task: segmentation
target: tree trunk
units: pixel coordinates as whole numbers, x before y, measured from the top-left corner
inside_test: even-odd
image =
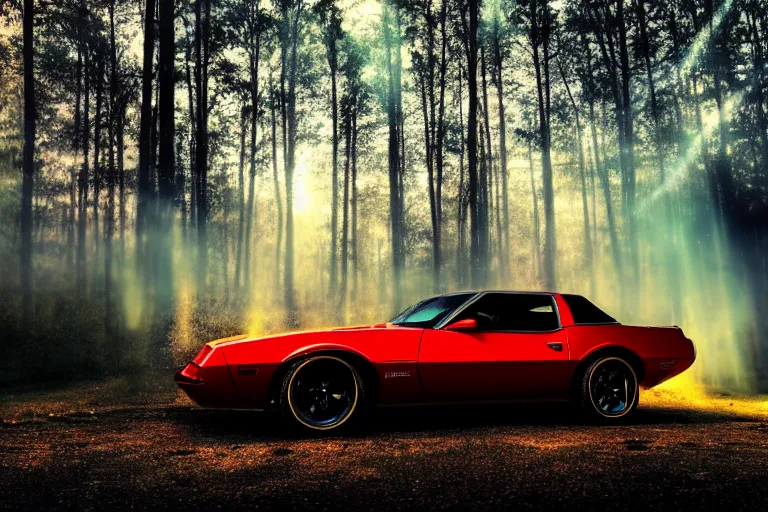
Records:
[[[22,193],[20,223],[21,245],[20,243],[22,301],[24,326],[29,326],[33,316],[32,275],[32,203],[34,188],[34,166],[36,109],[34,91],[34,69],[33,65],[34,47],[33,31],[34,27],[34,0],[24,0],[23,23],[23,63],[24,85],[24,136]]]
[[[357,203],[358,199],[357,182],[357,141],[358,133],[357,122],[358,110],[356,107],[353,112],[352,121],[351,176],[351,250],[352,254],[353,270],[352,301],[356,299],[358,287],[358,251],[357,228]]]
[[[536,77],[539,117],[539,129],[541,141],[543,190],[545,225],[544,254],[543,268],[544,278],[544,286],[550,290],[556,288],[555,262],[555,234],[554,201],[550,147],[549,116],[548,108],[549,100],[549,81],[547,76],[542,80],[542,66],[539,55],[539,45],[544,46],[545,60],[545,68],[547,67],[548,43],[548,27],[544,26],[544,35],[540,40],[538,24],[536,20],[536,0],[531,1],[531,37],[533,48],[533,58]],[[549,9],[544,0],[543,9]]]
[[[187,206],[185,193],[186,187],[186,176],[183,159],[183,134],[175,131],[175,137],[176,145],[174,154],[176,165],[176,175],[175,188],[176,196],[175,200],[179,209],[179,215],[181,222],[181,228],[182,240],[186,240],[188,218],[187,217]]]
[[[572,94],[566,75],[561,65],[558,63],[559,70],[567,93],[574,111],[576,127],[576,138],[575,142],[579,172],[582,200],[583,218],[584,240],[584,268],[589,273],[590,283],[590,293],[594,298],[596,291],[596,286],[594,273],[593,248],[590,224],[588,203],[584,153],[582,139],[582,127],[579,109]]]
[[[458,96],[457,100],[459,113],[460,133],[459,176],[459,186],[457,194],[457,230],[458,234],[457,247],[456,264],[458,268],[459,283],[460,287],[464,287],[467,283],[466,254],[466,232],[465,228],[466,220],[465,168],[464,164],[465,150],[464,123],[462,89],[462,66],[460,65],[457,73],[458,89]]]
[[[442,0],[441,4],[440,23],[441,51],[439,69],[439,91],[436,140],[434,141],[436,182],[436,209],[437,227],[436,231],[437,239],[436,246],[439,252],[436,264],[438,273],[437,280],[441,282],[440,273],[442,262],[442,254],[441,250],[442,238],[442,193],[444,169],[444,157],[445,111],[445,96],[447,69],[447,51],[448,41],[447,24],[448,0]]]
[[[247,111],[244,104],[241,112],[240,135],[240,146],[238,176],[238,225],[236,255],[235,282],[235,288],[238,294],[242,286],[241,279],[242,265],[244,249],[243,245],[244,241],[245,213],[245,181],[244,176],[245,146],[247,127]]]
[[[395,8],[395,25],[396,47],[394,63],[394,70],[397,124],[399,147],[398,184],[399,233],[398,237],[399,241],[398,264],[402,272],[405,268],[405,249],[404,242],[406,235],[405,202],[405,191],[404,178],[406,170],[405,125],[402,95],[402,42],[401,17],[399,8]],[[397,310],[401,310],[401,304],[398,304]]]
[[[255,201],[256,153],[256,139],[258,123],[258,71],[260,56],[260,33],[257,27],[258,21],[254,19],[251,23],[251,43],[249,68],[250,72],[251,125],[250,142],[249,193],[246,215],[244,276],[245,283],[245,297],[250,299],[252,277],[250,269],[256,265],[251,263],[252,234],[253,227],[256,222]],[[258,12],[258,3],[255,8]]]
[[[94,160],[93,187],[94,191],[93,204],[93,235],[95,250],[95,261],[99,262],[101,260],[100,220],[100,208],[102,171],[100,163],[101,151],[102,107],[102,95],[104,71],[104,63],[97,63],[96,68],[96,78],[95,91],[96,95],[95,104],[94,131]],[[98,272],[96,264],[93,268],[94,278],[94,283]]]
[[[492,223],[491,216],[493,212],[493,182],[494,168],[492,148],[492,140],[490,134],[489,110],[487,88],[487,61],[485,57],[485,46],[481,46],[481,67],[482,81],[483,111],[485,134],[486,150],[485,168],[486,172],[482,174],[481,185],[483,200],[481,210],[483,217],[481,224],[483,228],[483,253],[486,254],[486,261],[490,263],[491,259],[490,228]],[[505,271],[503,268],[503,258],[499,255],[500,275],[504,275]]]
[[[69,221],[67,232],[67,252],[68,268],[70,275],[76,275],[75,244],[75,222],[76,216],[75,212],[76,204],[77,172],[77,157],[80,146],[79,142],[81,119],[80,115],[81,101],[82,77],[82,54],[81,43],[78,39],[77,48],[77,55],[78,53],[76,72],[75,100],[74,115],[74,134],[73,147],[75,163],[71,168],[70,173],[70,192]]]
[[[510,258],[509,239],[509,218],[508,195],[507,160],[506,137],[506,124],[503,91],[503,62],[502,58],[498,20],[495,20],[495,29],[493,42],[496,72],[497,95],[499,122],[499,143],[502,205],[501,203],[503,230],[503,241],[501,257]],[[505,266],[505,273],[501,277],[506,278],[509,273]]]
[[[332,140],[332,183],[331,226],[330,271],[330,284],[329,288],[331,299],[335,298],[337,292],[338,252],[338,155],[339,148],[338,133],[338,111],[337,88],[337,72],[335,64],[335,58],[330,54],[331,50],[329,50],[328,59],[330,68],[331,80]]]
[[[104,281],[105,287],[105,330],[109,346],[110,362],[113,367],[117,366],[117,346],[113,328],[115,321],[114,316],[112,270],[112,244],[114,236],[115,190],[116,173],[115,166],[115,134],[117,83],[117,54],[115,32],[115,0],[112,0],[108,6],[110,34],[110,68],[108,114],[108,158],[107,185],[108,191],[105,227]]]
[[[660,176],[660,186],[665,187],[667,182],[666,173],[666,165],[663,144],[663,135],[653,73],[645,7],[645,0],[637,0],[636,4],[641,43],[648,84],[654,133],[654,140]],[[675,229],[668,229],[663,232],[664,261],[667,272],[667,292],[671,297],[668,321],[672,324],[680,322],[682,315],[682,297],[680,293],[681,286],[677,261],[677,250],[674,237],[669,234]],[[663,195],[662,222],[671,227],[677,221],[672,215],[672,204],[669,192],[665,191]]]
[[[596,124],[594,100],[596,94],[592,62],[590,50],[585,37],[581,40],[586,62],[587,71],[585,87],[589,92],[588,98],[589,106],[589,118],[596,173],[602,189],[605,203],[612,257],[618,279],[623,275],[622,261],[612,201],[608,172],[601,160]]]
[[[230,208],[229,204],[231,198],[230,194],[225,194],[222,202],[223,218],[220,226],[221,246],[223,250],[222,266],[221,264],[222,273],[221,277],[223,286],[223,294],[224,304],[228,304],[230,299],[229,270],[229,212]]]
[[[139,179],[136,227],[136,262],[140,267],[144,265],[145,251],[145,245],[144,234],[147,228],[147,220],[149,207],[150,189],[151,143],[152,122],[153,64],[154,56],[155,32],[154,28],[155,0],[146,0],[144,19],[144,32],[142,78],[142,98],[140,114],[139,151]]]
[[[204,298],[206,290],[208,259],[207,229],[208,211],[208,81],[210,22],[210,0],[198,0],[195,6],[195,18],[196,22],[195,37],[195,54],[196,64],[195,68],[196,96],[196,149],[195,162],[197,173],[197,200],[198,256],[198,295]],[[205,4],[205,11],[202,10],[203,4]]]
[[[607,170],[604,163],[598,163],[598,175],[601,186],[606,207],[606,215],[611,243],[613,259],[618,278],[623,275],[623,260],[621,254],[621,249],[617,231],[610,186],[610,182]],[[600,162],[594,110],[594,103],[590,103],[590,120],[596,160]],[[605,116],[605,110],[603,107],[603,116]]]
[[[634,157],[634,143],[633,118],[630,94],[630,69],[628,53],[627,32],[624,16],[624,1],[617,1],[616,19],[619,36],[620,62],[622,81],[622,101],[624,112],[624,147],[626,170],[627,177],[625,186],[626,210],[631,264],[635,285],[639,287],[639,258],[637,220],[635,203],[636,191],[636,181]]]
[[[159,9],[159,33],[158,112],[159,122],[158,139],[159,147],[157,173],[158,179],[159,200],[158,205],[155,285],[158,315],[164,334],[162,338],[166,339],[170,326],[173,304],[173,267],[172,254],[173,202],[177,196],[175,188],[175,165],[174,150],[175,132],[174,111],[175,107],[174,92],[174,65],[175,55],[174,22],[174,0],[160,0]]]
[[[89,160],[90,139],[89,135],[90,91],[90,52],[86,45],[85,52],[84,92],[82,137],[83,151],[83,161],[78,182],[79,187],[78,218],[77,276],[77,287],[78,295],[82,298],[86,291],[86,274],[87,244],[86,233],[88,190]]]
[[[533,157],[532,142],[529,138],[528,145],[528,155],[530,175],[531,190],[533,206],[533,256],[532,260],[533,264],[533,271],[536,281],[540,280],[541,264],[541,252],[540,229],[540,218],[538,204],[538,194],[535,183],[534,172],[534,164]]]
[[[285,164],[286,186],[286,243],[284,269],[284,301],[286,312],[286,324],[293,329],[299,325],[298,313],[294,295],[294,235],[293,202],[293,182],[295,166],[296,132],[297,127],[296,110],[296,91],[298,64],[298,49],[300,33],[299,29],[303,5],[302,0],[298,0],[295,10],[295,17],[292,24],[288,22],[288,27],[290,31],[290,49],[288,75],[288,90],[285,98],[287,122],[287,143]]]
[[[591,19],[594,29],[594,33],[600,49],[604,66],[608,75],[614,107],[617,129],[617,137],[619,149],[619,158],[622,180],[621,194],[623,199],[622,203],[623,217],[629,231],[628,213],[629,171],[626,148],[627,142],[626,136],[625,107],[619,88],[616,70],[618,66],[613,40],[614,34],[613,25],[608,19],[604,25],[594,12]],[[613,215],[611,214],[608,219],[615,265],[619,280],[624,278],[623,265],[618,239],[615,227],[611,227]],[[608,179],[607,169],[603,164],[598,172],[606,201],[606,208],[610,210],[610,187]],[[620,287],[620,295],[621,309],[625,309],[624,287]],[[602,31],[604,26],[606,31],[605,37]],[[603,130],[603,138],[606,130]]]
[[[417,81],[420,83],[422,114],[424,127],[425,149],[425,157],[428,176],[428,194],[430,210],[430,219],[432,230],[433,275],[433,288],[436,294],[439,286],[439,242],[436,197],[436,190],[435,175],[433,161],[433,147],[431,135],[429,112],[430,96],[427,92],[427,88],[432,86],[428,82],[428,74],[423,70],[418,73]]]
[[[189,39],[188,30],[185,30],[185,78],[187,86],[187,95],[189,126],[188,142],[189,148],[190,200],[190,215],[191,233],[195,232],[197,213],[196,202],[197,204],[197,169],[195,160],[196,154],[196,118],[193,91],[194,90],[191,71],[192,49],[192,44]]]
[[[392,280],[394,309],[399,309],[401,305],[401,248],[402,220],[401,215],[400,160],[399,121],[398,115],[396,88],[399,88],[399,82],[396,82],[396,62],[393,64],[390,18],[390,6],[386,3],[384,7],[383,25],[388,81],[387,104],[387,113],[389,130],[388,149],[388,164],[390,215],[392,262],[393,276]],[[395,51],[399,52],[399,45],[395,45]]]
[[[120,205],[119,209],[120,233],[120,262],[124,267],[126,260],[126,245],[125,237],[127,217],[125,186],[125,175],[124,156],[125,140],[124,133],[126,104],[121,98],[118,111],[115,131],[116,135],[117,153],[118,191]]]
[[[467,126],[468,175],[469,187],[469,201],[471,232],[470,254],[471,278],[471,284],[475,289],[484,286],[486,277],[485,268],[486,268],[485,253],[482,252],[480,218],[478,214],[478,170],[477,147],[477,76],[478,54],[477,41],[479,6],[474,2],[469,2],[469,19],[467,39],[465,44],[468,66],[468,82],[469,108]],[[462,23],[466,26],[466,20],[462,12]]]
[[[277,214],[276,224],[277,232],[277,237],[275,249],[275,268],[273,272],[274,276],[274,283],[275,295],[277,296],[280,285],[280,255],[282,242],[283,228],[283,221],[282,200],[280,190],[277,163],[277,140],[276,117],[276,107],[275,103],[276,95],[273,85],[271,88],[271,104],[272,156],[273,177]]]
[[[487,287],[489,284],[489,272],[490,262],[488,258],[489,254],[487,242],[488,224],[488,219],[487,215],[488,209],[487,199],[488,173],[488,162],[486,154],[485,131],[485,125],[483,121],[479,121],[478,132],[478,159],[479,165],[478,188],[478,226],[480,230],[479,237],[480,252],[488,267],[484,268],[482,281]]]
[[[339,291],[339,298],[340,306],[338,309],[339,320],[345,320],[345,311],[347,291],[348,277],[349,231],[349,198],[352,132],[351,113],[347,113],[344,123],[345,152],[343,191],[342,206],[343,204],[342,223],[341,250],[341,285]]]

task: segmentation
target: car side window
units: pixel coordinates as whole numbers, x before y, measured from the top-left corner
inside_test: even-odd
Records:
[[[466,308],[456,319],[474,318],[478,323],[478,330],[487,332],[510,331],[544,332],[559,329],[559,323],[553,296],[544,294],[487,293]]]

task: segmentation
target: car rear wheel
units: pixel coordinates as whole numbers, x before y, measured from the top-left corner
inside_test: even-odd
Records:
[[[321,355],[302,360],[292,366],[283,380],[280,405],[283,417],[294,425],[306,430],[323,431],[335,430],[348,423],[361,410],[364,399],[364,385],[358,371],[347,361],[338,357],[327,355]]]
[[[593,362],[584,373],[582,381],[580,405],[583,413],[590,419],[605,423],[616,422],[627,417],[636,409],[639,399],[639,387],[636,373],[632,365],[620,357],[611,356],[600,358]]]

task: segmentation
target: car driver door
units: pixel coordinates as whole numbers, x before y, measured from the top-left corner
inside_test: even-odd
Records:
[[[554,297],[548,294],[535,294],[487,292],[468,305],[442,328],[426,330],[423,335],[419,355],[419,370],[426,400],[435,401],[464,401],[550,399],[567,398],[568,349],[564,332],[560,324]],[[463,319],[462,324],[450,327]]]

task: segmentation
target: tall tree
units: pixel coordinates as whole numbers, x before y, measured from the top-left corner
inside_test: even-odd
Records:
[[[115,193],[115,177],[116,173],[115,150],[115,136],[117,93],[117,50],[115,26],[115,14],[116,0],[111,0],[108,5],[109,25],[109,42],[110,66],[108,100],[108,117],[107,121],[108,141],[108,163],[106,179],[108,191],[107,196],[107,210],[105,220],[105,241],[104,264],[105,296],[105,330],[109,338],[113,335],[114,315],[112,268],[113,262],[112,245],[114,233]],[[113,364],[115,359],[113,355]]]
[[[313,10],[318,17],[326,53],[326,58],[330,74],[331,86],[331,109],[332,131],[331,137],[332,147],[332,179],[331,188],[332,192],[331,213],[330,281],[330,288],[331,296],[335,295],[337,291],[338,251],[338,163],[339,142],[337,80],[339,64],[339,42],[343,39],[342,20],[342,14],[335,0],[320,0],[314,5]]]
[[[592,47],[587,37],[586,30],[580,30],[580,48],[576,53],[582,56],[583,62],[583,72],[580,77],[581,86],[589,108],[588,114],[595,168],[603,195],[605,211],[609,234],[612,258],[617,275],[623,275],[623,269],[620,244],[619,242],[607,166],[605,162],[606,157],[600,153],[600,143],[598,139],[597,122],[595,111],[595,103],[598,98],[598,87],[592,57]]]
[[[195,142],[196,192],[198,259],[197,267],[198,279],[198,293],[202,298],[206,291],[208,264],[208,249],[207,228],[209,205],[208,182],[209,150],[208,130],[209,108],[209,70],[211,51],[211,0],[197,0],[195,4],[195,80],[196,118],[195,125],[196,131]]]
[[[633,114],[630,102],[630,69],[627,42],[627,26],[624,14],[624,1],[616,2],[615,12],[611,7],[610,2],[597,2],[584,7],[587,17],[587,22],[592,29],[599,48],[604,70],[608,76],[614,107],[622,182],[622,216],[627,229],[627,237],[632,277],[637,280],[639,273],[636,245],[635,183]]]
[[[283,109],[284,150],[285,154],[284,165],[286,196],[285,258],[284,265],[284,301],[287,325],[295,327],[299,322],[294,293],[294,229],[293,192],[297,135],[296,97],[299,65],[299,48],[302,36],[301,29],[305,5],[303,0],[278,0],[281,14],[280,28],[281,48],[281,102]]]
[[[162,315],[169,315],[172,309],[173,287],[172,242],[173,203],[176,199],[174,145],[175,138],[174,63],[175,59],[174,0],[159,0],[159,52],[158,59],[159,69],[158,76],[159,98],[158,108],[159,124],[158,185],[160,202],[159,206],[157,242],[158,246],[156,295],[158,302],[158,312]]]
[[[551,150],[551,129],[550,125],[551,109],[550,52],[552,24],[552,14],[547,0],[531,0],[528,5],[512,12],[513,21],[527,27],[528,39],[534,68],[538,115],[538,136],[542,157],[543,202],[545,231],[543,253],[543,274],[545,287],[550,290],[556,287],[555,259],[556,249],[554,201]]]
[[[250,158],[248,199],[246,219],[244,262],[245,295],[249,298],[251,287],[251,265],[252,232],[255,214],[254,198],[255,192],[256,166],[256,154],[257,148],[256,141],[259,118],[259,71],[262,25],[261,13],[258,0],[247,0],[247,17],[245,22],[249,75],[250,119],[251,123],[250,132]]]
[[[102,143],[103,101],[103,87],[105,66],[103,61],[104,55],[100,40],[96,39],[94,43],[94,48],[96,65],[94,66],[95,102],[93,145],[93,199],[92,206],[95,255],[96,261],[100,261],[101,240],[99,235],[100,227],[100,206],[103,171],[102,166],[104,161],[101,159]],[[93,266],[94,280],[98,272],[98,266]]]
[[[142,68],[142,91],[140,115],[139,148],[138,197],[136,227],[136,256],[137,264],[144,265],[145,237],[148,221],[150,194],[150,168],[152,159],[151,150],[151,137],[153,113],[152,105],[153,87],[153,68],[155,48],[155,20],[156,0],[146,0],[145,4],[144,21],[143,61]]]
[[[388,124],[388,161],[389,195],[392,265],[393,273],[393,298],[395,309],[400,309],[402,300],[401,274],[404,266],[403,230],[404,232],[402,178],[401,131],[399,102],[400,86],[398,56],[393,54],[399,54],[400,50],[399,38],[392,37],[392,10],[398,9],[385,2],[383,9],[382,20],[383,35],[386,55],[387,79],[386,109]]]
[[[592,235],[590,225],[585,164],[582,134],[582,127],[580,109],[577,104],[569,84],[568,77],[565,72],[561,61],[557,62],[560,74],[573,110],[576,128],[575,147],[577,154],[582,203],[584,238],[584,267],[590,278],[590,293],[594,296],[596,289],[595,276],[594,276]],[[561,46],[560,51],[564,51],[567,49]]]
[[[344,172],[342,230],[341,259],[341,284],[339,298],[342,306],[338,308],[340,315],[344,313],[348,288],[348,279],[349,255],[351,249],[353,265],[353,281],[357,276],[357,138],[358,134],[357,121],[361,111],[364,107],[366,99],[366,93],[362,79],[362,73],[365,62],[365,56],[361,47],[354,39],[347,35],[343,41],[343,62],[341,66],[341,71],[344,82],[344,91],[341,101],[341,114],[345,145],[344,150]]]
[[[245,179],[244,170],[246,151],[246,142],[248,111],[245,98],[242,101],[240,121],[240,145],[238,175],[238,222],[235,265],[235,284],[236,290],[240,291],[241,285],[242,265],[244,249],[245,215]]]
[[[23,64],[24,86],[24,136],[22,193],[20,223],[21,243],[21,283],[23,299],[23,316],[26,326],[32,318],[33,308],[32,283],[32,204],[34,185],[35,125],[36,117],[34,77],[34,0],[24,0],[23,11]]]
[[[402,8],[409,18],[406,33],[410,38],[412,50],[412,68],[420,92],[424,134],[425,160],[428,177],[428,192],[432,233],[433,273],[433,285],[436,291],[440,290],[442,213],[444,110],[447,38],[446,30],[447,2],[443,1],[439,12],[434,12],[432,0],[426,0],[422,2],[402,2]],[[438,57],[438,43],[440,48]]]
[[[87,39],[81,32],[80,39],[84,56],[83,89],[84,93],[81,141],[83,150],[83,160],[78,179],[78,188],[77,267],[77,293],[82,298],[86,293],[86,265],[87,255],[86,222],[88,197],[90,130],[90,60],[90,49]],[[85,16],[87,12],[84,7],[80,10]]]
[[[457,5],[459,24],[460,38],[467,63],[468,112],[466,141],[467,153],[467,163],[469,206],[469,213],[471,229],[470,234],[471,239],[470,246],[471,286],[476,287],[482,287],[487,281],[487,253],[483,252],[481,218],[479,214],[479,196],[480,190],[478,176],[478,129],[477,125],[478,95],[477,79],[478,63],[478,48],[479,2],[468,0],[462,0]]]
[[[663,188],[667,185],[667,168],[663,139],[664,135],[653,67],[651,57],[651,41],[648,25],[649,17],[645,7],[646,0],[636,0],[635,5],[639,29],[640,48],[645,67],[652,124],[652,136],[659,173],[660,183]],[[680,322],[681,316],[680,282],[678,267],[676,259],[677,251],[675,247],[675,238],[669,235],[675,229],[670,229],[663,232],[665,266],[668,270],[668,281],[670,285],[667,289],[668,293],[676,298],[672,302],[669,319],[670,323]],[[665,194],[662,206],[662,222],[668,225],[676,223],[676,219],[672,216],[671,194]]]
[[[485,52],[485,45],[481,45],[481,57],[480,61],[481,71],[483,123],[485,146],[480,148],[484,153],[485,158],[481,160],[480,189],[480,199],[478,208],[480,217],[478,222],[481,233],[481,250],[485,257],[486,261],[491,262],[491,248],[490,237],[491,217],[493,209],[493,191],[494,162],[490,126],[490,120],[487,86],[487,73],[488,65]]]
[[[625,182],[624,186],[627,224],[628,228],[630,255],[635,283],[639,283],[639,262],[636,203],[636,179],[634,145],[634,127],[630,93],[631,86],[630,81],[631,75],[627,37],[628,25],[625,18],[624,1],[620,0],[616,4],[616,17],[614,30],[618,30],[620,66],[622,81],[622,96],[624,128],[624,146],[621,150],[624,156],[625,166]]]
[[[271,68],[270,71],[269,93],[270,99],[271,123],[271,138],[273,181],[277,214],[276,222],[277,232],[275,247],[274,287],[276,297],[280,288],[280,259],[283,231],[283,206],[280,188],[278,169],[277,144],[277,128],[276,113],[280,99],[278,91],[274,83]]]
[[[499,143],[501,190],[501,206],[503,230],[503,237],[501,254],[502,259],[509,256],[509,213],[507,161],[506,126],[503,85],[504,58],[507,50],[506,36],[499,12],[495,11],[491,23],[491,42],[493,51],[495,75],[494,80],[496,85],[499,123]]]

